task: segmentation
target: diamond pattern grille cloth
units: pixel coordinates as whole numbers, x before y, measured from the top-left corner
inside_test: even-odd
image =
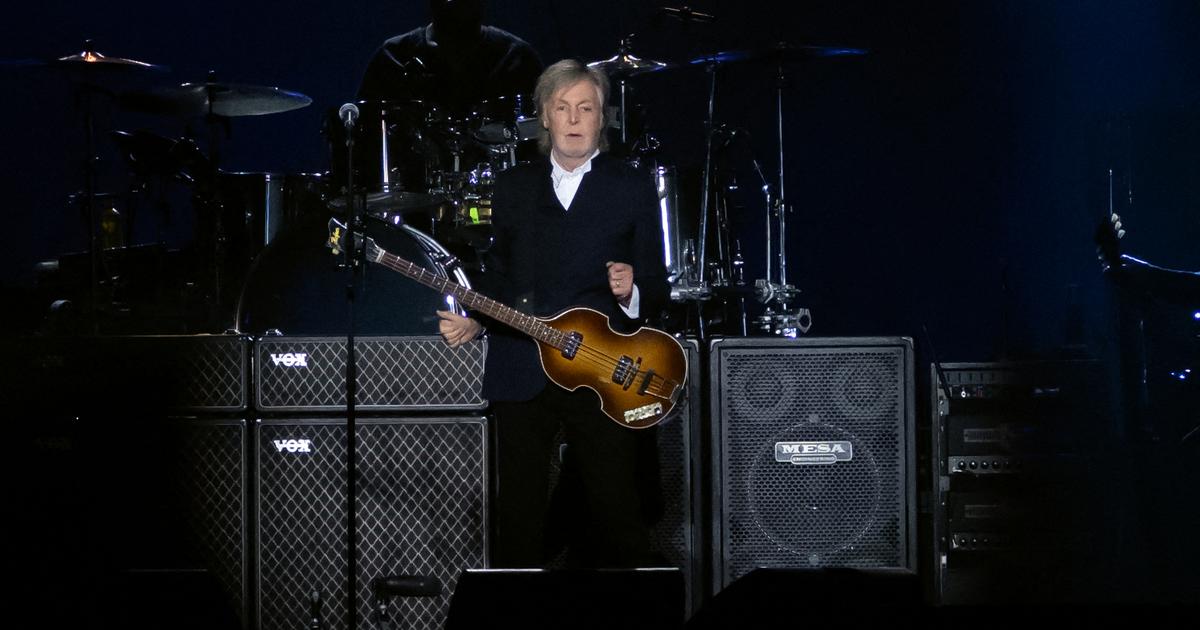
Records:
[[[369,337],[356,339],[355,346],[359,373],[356,409],[385,411],[418,410],[478,409],[486,405],[481,395],[486,343],[479,340],[452,350],[440,337]],[[260,410],[336,410],[345,408],[345,383],[346,351],[344,338],[267,338],[257,343],[257,403]],[[304,354],[305,367],[297,364],[296,354]]]
[[[421,420],[388,420],[358,424],[358,604],[360,624],[366,626],[371,607],[369,584],[374,577],[398,574],[432,574],[444,583],[443,596],[432,598],[401,598],[389,609],[398,628],[441,628],[460,569],[484,566],[486,555],[485,521],[486,497],[485,423],[481,420]],[[262,425],[259,437],[259,534],[260,626],[263,630],[308,627],[309,593],[321,593],[324,623],[331,630],[346,628],[345,424],[283,422]],[[310,440],[310,453],[279,451],[274,440]]]

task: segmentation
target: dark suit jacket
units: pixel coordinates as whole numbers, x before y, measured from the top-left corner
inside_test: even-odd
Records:
[[[493,198],[492,223],[496,241],[485,258],[486,270],[479,283],[482,292],[520,311],[547,317],[573,306],[585,306],[606,314],[615,330],[626,333],[637,329],[649,317],[656,317],[668,303],[670,290],[664,263],[663,238],[653,177],[605,154],[599,154],[582,181],[569,210],[564,209],[553,191],[549,158],[511,168],[497,175]],[[488,400],[507,401],[529,400],[547,383],[533,340],[499,322],[485,321],[490,333],[483,390]],[[608,287],[606,261],[632,264],[640,301],[639,318],[633,321],[624,313]]]

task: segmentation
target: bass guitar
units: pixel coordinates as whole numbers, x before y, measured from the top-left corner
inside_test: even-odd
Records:
[[[597,393],[603,413],[621,426],[634,429],[649,428],[670,417],[683,395],[688,368],[684,349],[674,337],[660,330],[644,327],[631,334],[616,333],[603,313],[584,307],[571,308],[547,318],[528,315],[451,281],[384,250],[371,238],[356,234],[356,242],[364,247],[367,260],[397,272],[439,292],[454,296],[461,304],[524,333],[536,341],[543,370],[551,381],[567,390],[585,387]],[[345,247],[346,226],[335,219],[330,219],[327,246],[339,255]]]

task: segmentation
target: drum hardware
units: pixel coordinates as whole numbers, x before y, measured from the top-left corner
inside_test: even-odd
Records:
[[[225,328],[224,318],[231,314],[237,295],[236,281],[240,280],[245,267],[261,247],[273,237],[278,225],[267,215],[269,208],[263,207],[263,216],[255,217],[239,204],[246,200],[235,181],[240,174],[227,174],[220,169],[222,140],[231,137],[231,118],[276,114],[301,108],[311,104],[311,97],[275,87],[230,83],[218,80],[216,73],[210,71],[205,80],[146,90],[126,91],[120,96],[120,104],[126,109],[138,112],[191,118],[203,117],[208,132],[206,160],[191,140],[174,141],[129,133],[119,141],[131,149],[127,156],[137,161],[139,152],[165,157],[165,167],[187,183],[194,184],[193,197],[197,221],[195,243],[205,277],[203,284],[211,322]],[[264,186],[282,185],[281,179],[271,183],[269,176]],[[261,217],[266,224],[257,227],[252,223]]]
[[[761,316],[755,318],[756,328],[766,334],[791,338],[807,333],[812,327],[812,317],[808,308],[800,308],[793,310],[776,312],[768,307]]]
[[[189,185],[197,183],[197,177],[203,178],[212,171],[208,159],[192,139],[184,137],[178,138],[170,138],[144,130],[125,131],[121,130],[110,131],[110,136],[119,149],[132,174],[140,178],[157,177],[177,180]]]
[[[48,68],[63,72],[78,90],[83,114],[85,150],[84,155],[84,188],[82,192],[83,213],[86,224],[90,269],[88,314],[87,319],[94,333],[99,333],[100,282],[103,227],[96,187],[98,157],[95,140],[95,115],[93,108],[95,95],[113,96],[119,85],[154,74],[168,72],[167,67],[137,60],[107,56],[95,51],[93,39],[85,42],[83,51],[48,61],[36,61],[28,65],[40,68]]]
[[[537,140],[541,132],[541,122],[536,113],[536,103],[532,103],[532,99],[516,94],[515,99],[517,115],[516,121],[517,135],[518,140],[523,141]]]
[[[704,246],[708,212],[707,208],[713,135],[716,130],[712,126],[712,99],[715,94],[715,71],[720,66],[736,63],[754,61],[772,62],[776,66],[775,87],[778,163],[777,178],[774,189],[763,174],[756,159],[753,167],[761,180],[766,212],[766,278],[755,281],[755,292],[758,302],[768,306],[764,314],[756,319],[757,327],[767,333],[792,337],[806,333],[811,327],[811,313],[806,309],[789,310],[788,305],[799,297],[799,289],[788,283],[786,250],[787,236],[787,216],[794,208],[786,202],[785,187],[785,157],[783,132],[784,88],[787,84],[785,64],[812,59],[865,55],[867,50],[855,48],[799,45],[781,42],[761,49],[728,51],[705,54],[690,60],[691,65],[702,65],[714,74],[710,91],[710,112],[705,174],[704,208],[702,212],[700,261],[703,266],[705,257]],[[771,304],[779,305],[779,312],[771,308]],[[777,242],[773,223],[777,223]],[[777,269],[777,283],[772,269]]]

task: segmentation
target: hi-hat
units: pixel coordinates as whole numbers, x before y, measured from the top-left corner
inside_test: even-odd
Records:
[[[193,116],[210,114],[225,117],[253,116],[280,113],[305,107],[312,102],[311,98],[303,94],[275,87],[214,82],[186,83],[172,87],[126,94],[121,102],[130,109],[152,113]]]
[[[716,52],[704,54],[689,61],[693,65],[720,65],[739,62],[756,61],[797,61],[811,59],[853,56],[861,56],[867,54],[868,50],[856,48],[789,44],[785,41],[764,48]]]

